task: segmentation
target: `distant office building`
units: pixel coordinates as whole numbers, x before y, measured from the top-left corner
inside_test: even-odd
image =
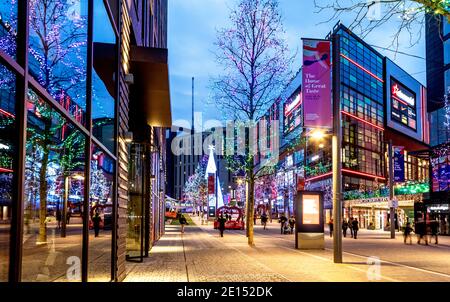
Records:
[[[448,108],[445,103],[444,95],[449,94],[450,82],[450,23],[444,18],[434,15],[426,15],[426,27],[427,83],[429,93],[428,98],[428,108],[430,119],[430,135],[431,139],[430,143],[432,147],[429,153],[429,157],[431,162],[431,185],[432,191],[429,199],[426,203],[426,207],[422,209],[428,219],[437,219],[440,224],[440,232],[443,234],[450,234],[450,128],[448,124],[449,120],[446,116]]]

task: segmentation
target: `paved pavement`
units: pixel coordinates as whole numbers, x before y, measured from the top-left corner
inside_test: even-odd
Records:
[[[257,282],[270,281],[282,282],[289,281],[309,282],[320,281],[347,281],[351,282],[370,281],[386,281],[390,282],[413,281],[427,281],[431,282],[450,281],[450,238],[439,238],[443,244],[424,246],[413,241],[413,245],[405,245],[400,233],[395,240],[389,239],[390,233],[374,231],[360,231],[359,239],[344,238],[344,264],[334,264],[332,260],[332,240],[326,234],[326,249],[310,251],[296,250],[294,246],[294,235],[280,235],[279,224],[274,223],[269,225],[267,231],[257,224],[255,230],[255,247],[248,247],[244,231],[226,231],[224,237],[220,238],[218,231],[214,230],[211,223],[204,227],[195,216],[196,226],[187,226],[185,234],[181,234],[178,226],[166,226],[166,233],[152,250],[149,257],[142,263],[128,263],[127,268],[128,275],[125,281],[159,281],[168,282],[185,281],[194,282],[205,281],[220,282],[253,281]],[[380,266],[368,264],[370,256],[380,258]]]

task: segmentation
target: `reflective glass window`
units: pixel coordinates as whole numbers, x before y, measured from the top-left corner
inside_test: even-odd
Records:
[[[84,124],[86,119],[85,112],[86,108],[87,38],[87,22],[88,0],[53,1],[29,0],[29,7],[29,71],[36,81],[79,122]]]
[[[448,40],[444,41],[444,64],[450,64],[450,39],[446,39]]]
[[[18,1],[6,0],[0,0],[0,49],[10,56],[14,58],[16,57],[16,47],[17,25],[17,5]]]
[[[116,62],[116,37],[105,7],[103,1],[95,1],[94,10],[94,59],[93,80],[92,110],[93,132],[94,136],[107,147],[110,151],[114,152],[114,138],[115,96],[115,84],[114,77]]]
[[[81,266],[83,219],[84,187],[85,137],[71,125],[31,89],[28,93],[27,107],[28,111],[25,174],[25,195],[23,219],[22,281],[81,281]]]
[[[12,190],[12,184],[14,171],[13,162],[13,157],[16,152],[16,148],[13,138],[16,126],[15,109],[16,98],[15,100],[16,92],[15,86],[16,80],[16,76],[0,63],[0,73],[2,76],[0,79],[0,282],[7,281],[8,277],[9,253],[10,226],[11,222]]]
[[[90,178],[91,182],[90,187],[89,220],[89,261],[88,265],[89,269],[89,281],[97,281],[102,282],[111,280],[111,258],[113,218],[113,187],[114,161],[99,148],[94,145],[90,163],[91,173]]]
[[[444,19],[443,24],[443,30],[444,36],[450,34],[450,23],[449,21],[445,21]]]

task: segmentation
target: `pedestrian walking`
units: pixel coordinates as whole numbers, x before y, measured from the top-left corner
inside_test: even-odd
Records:
[[[179,220],[179,221],[181,228],[181,233],[184,233],[185,225],[187,225],[188,224],[186,218],[184,217],[185,216],[181,214]]]
[[[93,218],[92,217],[94,231],[95,235],[95,237],[99,237],[100,225],[101,221],[102,221],[100,216],[98,212],[96,212]]]
[[[357,239],[357,233],[359,229],[359,223],[357,219],[358,218],[354,218],[354,220],[352,222],[353,238],[356,239]]]
[[[347,233],[348,226],[348,222],[344,219],[342,224],[343,236],[346,237]]]
[[[261,216],[261,223],[263,226],[264,230],[266,230],[266,226],[267,224],[268,218],[266,214],[267,213],[263,213]]]
[[[61,226],[62,214],[58,206],[56,213],[57,227],[59,229],[61,229]]]
[[[432,238],[434,237],[435,239],[435,244],[438,244],[438,234],[439,224],[437,220],[434,220],[430,222],[430,228],[431,234],[429,242],[431,243]]]
[[[428,240],[426,234],[426,227],[427,227],[425,222],[423,219],[419,219],[416,224],[415,226],[416,230],[415,231],[417,235],[418,239],[418,242],[417,242],[420,246],[422,239],[424,239],[425,243],[425,245],[428,245]]]
[[[333,219],[330,219],[328,224],[329,224],[330,237],[330,239],[333,235],[334,228]]]
[[[291,216],[288,223],[289,223],[290,229],[290,233],[293,234],[294,232],[295,223],[296,223],[294,216]]]
[[[348,220],[348,227],[350,230],[350,234],[353,239],[354,234],[353,236],[353,228],[352,224],[353,220],[353,217],[350,217]]]
[[[279,220],[279,221],[281,225],[281,234],[285,233],[284,232],[285,225],[287,221],[287,219],[285,215],[283,214],[282,214]]]
[[[70,207],[67,211],[66,218],[66,224],[69,225],[71,216],[71,214]]]
[[[406,244],[407,240],[408,238],[411,245],[412,243],[412,238],[411,233],[413,230],[410,223],[408,222],[405,227],[404,232],[404,244]]]
[[[220,232],[220,236],[223,237],[224,232],[225,228],[226,221],[227,221],[223,216],[223,214],[220,214],[222,215],[218,218],[218,222],[219,226],[218,227]]]

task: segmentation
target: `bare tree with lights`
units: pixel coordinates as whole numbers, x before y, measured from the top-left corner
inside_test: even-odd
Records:
[[[357,0],[353,1],[341,0],[313,0],[318,12],[332,12],[331,16],[326,22],[337,20],[343,15],[351,14],[354,18],[353,22],[350,24],[349,29],[355,31],[359,31],[363,38],[376,29],[390,21],[395,20],[397,21],[395,32],[392,38],[391,46],[398,50],[400,42],[400,36],[404,33],[408,34],[411,46],[417,44],[420,40],[422,36],[422,31],[425,27],[425,14],[435,16],[438,24],[441,22],[441,17],[446,18],[450,23],[450,0]]]
[[[289,53],[288,47],[284,37],[285,33],[277,0],[240,0],[236,7],[232,9],[229,17],[231,26],[217,31],[216,52],[217,61],[223,70],[220,76],[212,80],[212,87],[215,94],[215,101],[221,111],[232,119],[246,125],[247,129],[245,136],[245,151],[240,155],[231,155],[227,154],[228,166],[234,172],[243,171],[248,185],[246,212],[246,226],[249,245],[254,245],[254,235],[253,224],[255,200],[254,195],[256,173],[254,161],[253,126],[280,94],[284,84],[288,82],[290,74],[289,68],[293,58]]]

